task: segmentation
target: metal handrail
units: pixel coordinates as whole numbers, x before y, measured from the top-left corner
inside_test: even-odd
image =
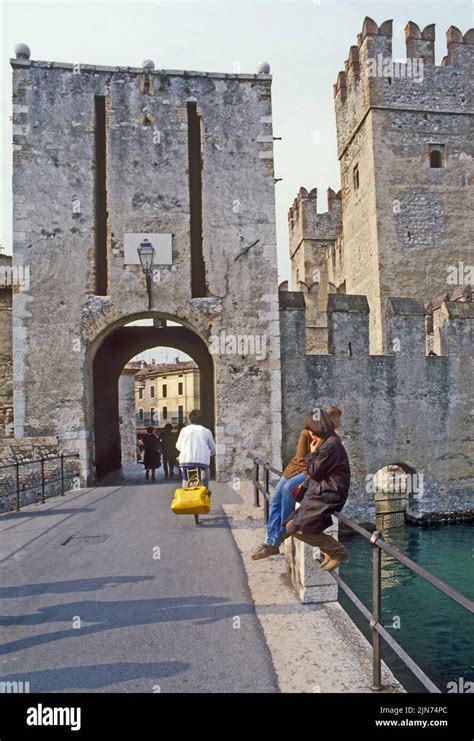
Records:
[[[34,489],[38,484],[41,488],[41,503],[44,504],[46,498],[45,493],[47,485],[61,481],[61,496],[64,496],[65,490],[65,481],[64,460],[71,458],[79,459],[79,453],[60,454],[56,456],[42,456],[39,458],[27,461],[18,461],[0,465],[0,470],[11,468],[15,468],[15,477],[16,511],[20,511],[21,507],[20,498],[20,493]],[[26,487],[20,490],[20,480],[19,471],[22,466],[34,465],[40,463],[41,480],[37,485]],[[45,476],[45,463],[54,460],[60,460],[60,477],[47,480]],[[0,496],[8,496],[14,492],[0,494]]]
[[[334,572],[329,572],[331,576],[369,623],[372,635],[372,646],[373,664],[371,689],[378,691],[383,689],[381,681],[381,637],[394,652],[427,690],[431,693],[440,693],[440,690],[384,627],[382,621],[382,601],[381,556],[383,551],[409,569],[472,614],[474,613],[474,602],[417,564],[397,549],[384,542],[382,533],[376,531],[371,533],[341,513],[334,513],[338,520],[371,543],[372,547],[373,574],[372,589],[372,612],[370,612],[342,578]],[[269,481],[269,471],[281,476],[282,472],[249,452],[248,457],[252,458],[254,465],[253,471],[254,505],[260,507],[260,492],[264,497],[264,520],[267,524],[270,498]],[[259,477],[261,468],[265,473],[265,485],[261,484]]]

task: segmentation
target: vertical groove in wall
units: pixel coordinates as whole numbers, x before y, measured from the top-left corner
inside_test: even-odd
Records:
[[[106,182],[106,125],[105,96],[95,96],[95,205],[95,295],[107,295],[107,205]]]
[[[191,253],[191,297],[203,297],[207,295],[206,274],[203,252],[202,219],[202,170],[201,147],[201,120],[198,114],[196,102],[187,102],[188,129],[189,184],[190,192],[190,231]]]

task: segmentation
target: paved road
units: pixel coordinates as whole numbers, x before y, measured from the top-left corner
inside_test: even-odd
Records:
[[[2,563],[0,681],[30,681],[30,692],[156,692],[278,692],[274,669],[249,594],[241,560],[219,502],[233,501],[234,491],[223,485],[213,484],[213,509],[198,528],[191,516],[175,516],[169,509],[174,487],[172,482],[145,483],[132,469],[127,478],[108,478],[105,486],[68,493],[64,499],[48,500],[45,505],[32,505],[19,512],[0,516],[0,558]],[[80,540],[77,536],[104,536],[96,539]]]

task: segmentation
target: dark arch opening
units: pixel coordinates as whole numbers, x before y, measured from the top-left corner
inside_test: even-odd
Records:
[[[179,350],[190,356],[198,365],[200,373],[200,398],[204,424],[215,432],[214,391],[214,369],[212,357],[204,341],[191,330],[183,326],[121,326],[111,332],[103,341],[96,353],[93,362],[94,445],[94,471],[97,481],[121,467],[121,444],[119,410],[119,378],[127,362],[136,355],[148,349],[156,347],[167,347]]]
[[[441,151],[437,150],[432,150],[430,153],[430,167],[433,168],[442,168],[442,155]]]

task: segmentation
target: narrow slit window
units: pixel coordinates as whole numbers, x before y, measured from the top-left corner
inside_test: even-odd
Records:
[[[190,100],[187,104],[188,130],[189,187],[190,197],[190,232],[191,254],[191,294],[193,298],[203,297],[207,295],[206,274],[203,250],[202,180],[201,131],[201,118],[198,114],[196,102]]]
[[[95,214],[95,295],[107,295],[107,285],[108,281],[107,270],[107,204],[106,181],[106,121],[105,96],[95,96]]]
[[[353,181],[354,189],[357,190],[359,189],[360,181],[359,171],[359,167],[357,163],[353,169]]]
[[[444,167],[444,145],[437,145],[435,146],[431,146],[429,156],[430,168],[439,169]]]

